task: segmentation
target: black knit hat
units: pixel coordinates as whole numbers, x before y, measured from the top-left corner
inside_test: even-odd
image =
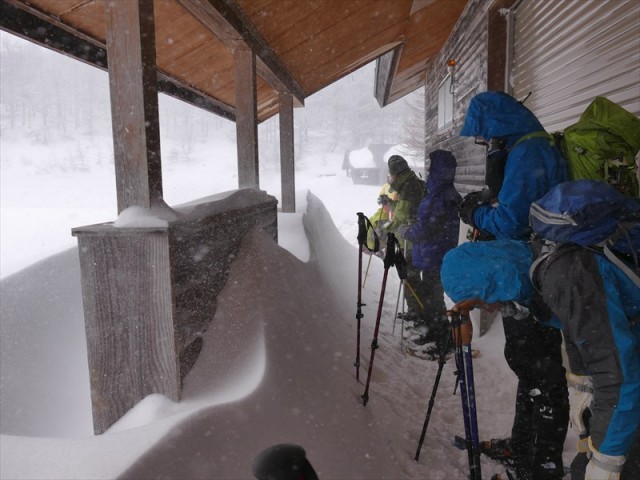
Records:
[[[392,175],[397,175],[410,168],[406,160],[402,156],[398,155],[393,155],[389,158],[388,163],[389,173]]]

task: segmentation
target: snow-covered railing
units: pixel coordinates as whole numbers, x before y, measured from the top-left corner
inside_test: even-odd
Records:
[[[217,296],[224,286],[229,267],[238,251],[245,234],[252,228],[259,227],[277,239],[277,199],[257,189],[242,189],[207,197],[172,209],[162,202],[157,202],[149,209],[131,207],[122,211],[117,221],[74,228],[71,233],[78,238],[91,390],[94,430],[96,434],[102,433],[140,400],[152,393],[160,393],[175,401],[179,401],[182,380],[195,361],[202,345],[201,336],[214,316]]]

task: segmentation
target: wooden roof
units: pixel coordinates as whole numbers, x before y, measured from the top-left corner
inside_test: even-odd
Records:
[[[257,56],[258,121],[262,121],[278,113],[278,91],[290,91],[299,106],[309,96],[375,59],[379,59],[375,94],[382,107],[422,86],[431,60],[444,44],[468,0],[154,0],[154,7],[158,85],[160,91],[230,119],[235,119],[234,50],[249,47]],[[104,0],[0,0],[0,28],[103,69],[107,68]]]

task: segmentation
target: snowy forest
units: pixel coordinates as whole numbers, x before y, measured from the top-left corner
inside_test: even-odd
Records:
[[[0,133],[2,161],[2,256],[0,273],[3,277],[16,271],[25,258],[37,259],[75,243],[68,233],[71,226],[103,221],[116,214],[110,105],[107,73],[0,31],[1,72],[0,79]],[[373,96],[374,62],[327,88],[307,98],[305,107],[294,109],[296,170],[302,171],[321,154],[341,161],[346,150],[364,148],[370,143],[404,144],[407,153],[414,156],[414,163],[421,168],[424,160],[423,91],[419,90],[384,108],[380,108]],[[220,188],[227,190],[237,187],[235,160],[235,123],[163,95],[159,94],[159,112],[165,200],[171,205],[214,193]],[[279,178],[280,172],[278,117],[274,117],[259,125],[259,153],[261,173],[261,188],[276,196],[280,194]],[[52,174],[64,184],[74,182],[73,201],[62,206],[72,223],[62,226],[63,219],[48,216],[29,223],[14,207],[32,206],[31,212],[38,212],[43,201],[50,206],[67,198],[52,181],[36,188],[34,180]],[[206,165],[217,178],[186,172],[198,165]],[[48,229],[49,241],[36,240],[25,228],[41,232]],[[329,173],[344,175],[340,170]],[[26,185],[34,186],[33,193]]]
[[[90,138],[111,135],[110,105],[107,73],[39,47],[5,33],[1,33],[2,72],[0,88],[2,135],[14,139],[19,136],[34,144],[41,145],[82,137]],[[372,83],[375,66],[375,61],[340,81],[339,88],[329,88],[308,98],[307,107],[295,109],[295,149],[299,158],[319,145],[334,152],[360,148],[371,143],[403,143],[413,149],[416,155],[424,155],[420,146],[423,142],[423,94],[419,91],[383,109],[374,100]],[[230,121],[160,94],[160,122],[163,139],[179,141],[180,149],[162,153],[167,161],[189,161],[196,145],[235,138],[235,126]],[[265,165],[278,164],[278,121],[275,117],[260,125],[260,159]],[[87,168],[82,158],[56,158],[49,168]]]

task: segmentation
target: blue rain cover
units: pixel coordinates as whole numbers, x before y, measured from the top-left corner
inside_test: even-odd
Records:
[[[533,260],[533,255],[529,246],[524,242],[504,239],[485,242],[470,242],[464,243],[451,250],[445,255],[441,271],[441,279],[443,287],[448,296],[455,302],[473,299],[479,299],[487,303],[510,301],[528,302],[532,298],[533,289],[529,276],[529,269]]]
[[[613,246],[628,254],[633,247],[637,251],[640,246],[640,199],[625,196],[613,187],[602,181],[582,179],[559,184],[532,205],[530,220],[533,231],[545,239],[562,243],[573,243],[584,246],[600,244],[615,232],[622,221],[639,222],[632,230],[632,243],[624,237]]]

